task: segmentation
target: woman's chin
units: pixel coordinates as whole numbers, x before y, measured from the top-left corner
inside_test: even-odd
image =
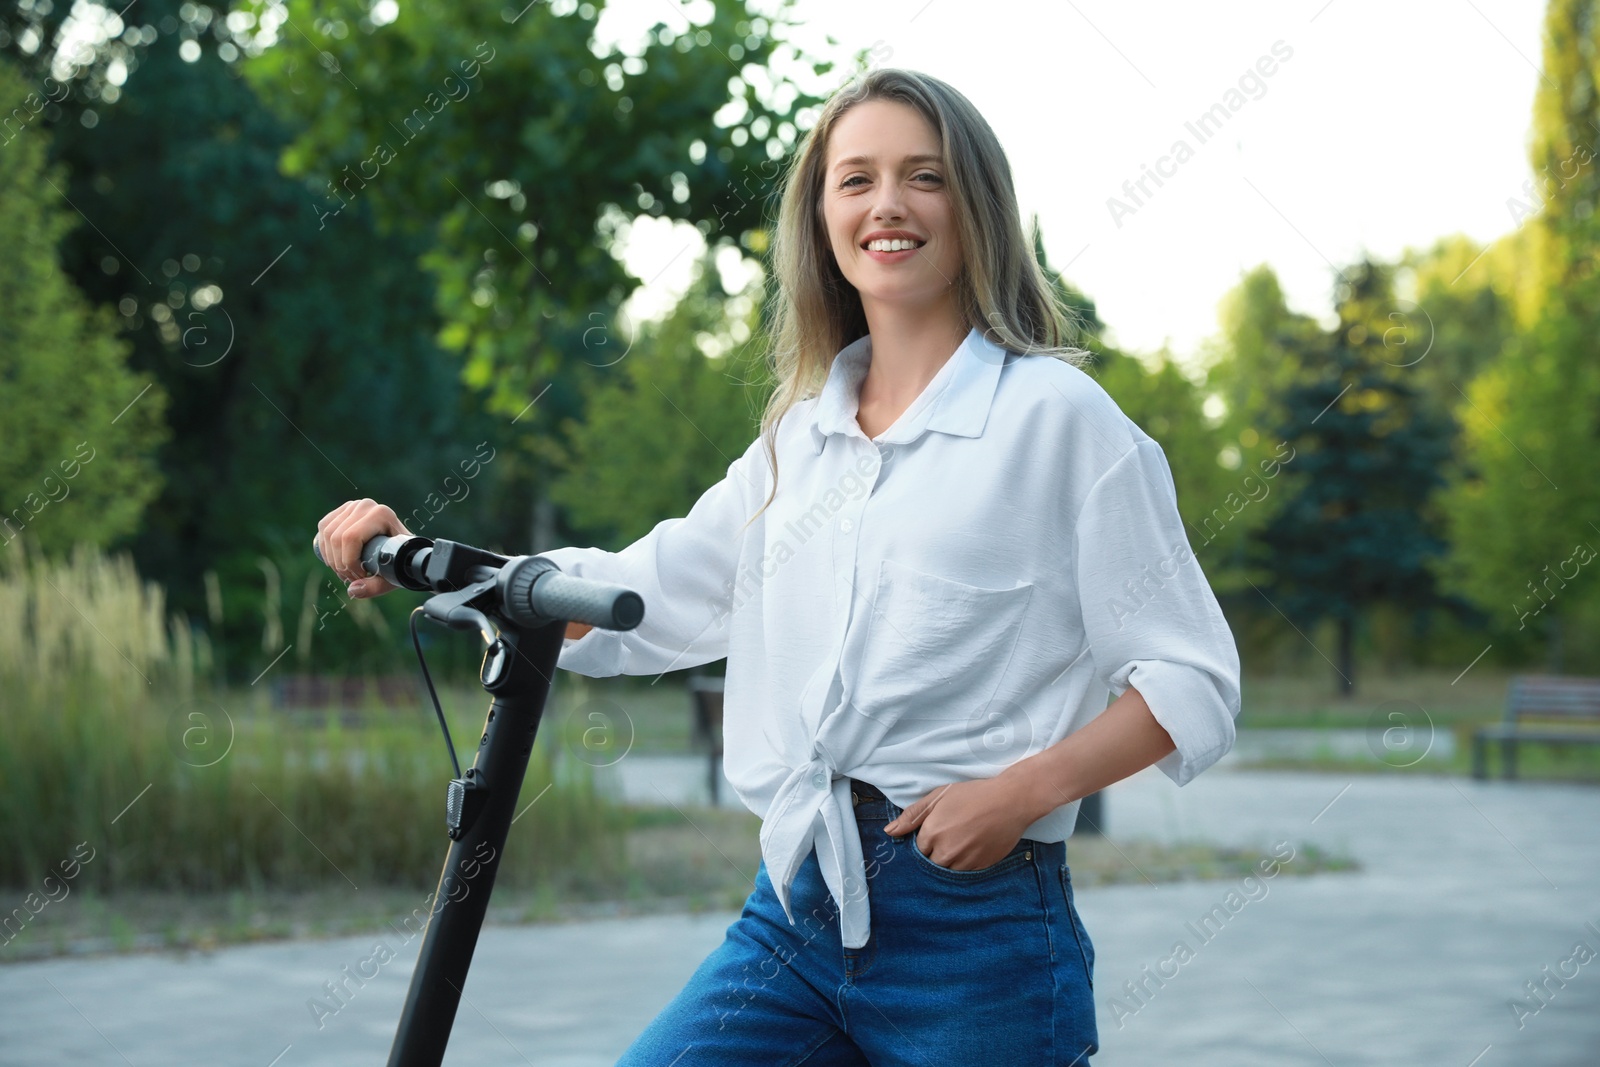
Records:
[[[865,307],[875,307],[900,313],[932,313],[948,301],[950,290],[948,286],[941,284],[934,286],[925,285],[913,286],[885,284],[870,284],[865,286],[857,284],[856,288]]]

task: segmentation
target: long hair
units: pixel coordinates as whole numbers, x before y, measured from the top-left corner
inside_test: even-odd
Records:
[[[869,332],[859,293],[843,275],[832,255],[823,214],[824,177],[830,133],[838,120],[855,105],[872,100],[890,100],[914,107],[937,133],[963,261],[956,281],[957,301],[968,329],[979,329],[998,346],[1023,354],[1052,356],[1081,367],[1091,356],[1071,343],[1076,334],[1034,255],[1032,242],[1024,236],[1010,166],[992,129],[967,98],[940,79],[906,69],[878,68],[851,80],[828,100],[785,175],[772,250],[771,299],[773,303],[768,364],[778,384],[765,409],[760,429],[774,475],[771,494],[751,522],[769,507],[777,492],[776,429],[783,415],[796,404],[818,393],[839,350]]]

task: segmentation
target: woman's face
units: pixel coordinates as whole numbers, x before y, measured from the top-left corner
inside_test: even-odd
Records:
[[[822,209],[831,249],[845,278],[858,290],[865,306],[878,302],[926,306],[949,295],[960,271],[961,252],[936,131],[914,107],[894,101],[872,100],[853,106],[834,125],[828,142]]]

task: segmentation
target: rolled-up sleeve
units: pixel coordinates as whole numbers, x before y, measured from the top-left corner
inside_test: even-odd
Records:
[[[1083,624],[1097,672],[1115,696],[1136,687],[1177,748],[1155,764],[1181,787],[1232,749],[1240,703],[1239,658],[1233,635],[1185,534],[1170,469],[1159,444],[1142,437],[1103,474],[1086,496],[1076,522],[1077,576]]]
[[[557,666],[590,677],[652,674],[698,666],[727,656],[736,576],[746,522],[760,506],[763,487],[759,436],[744,454],[730,464],[724,478],[705,491],[685,517],[662,520],[643,537],[617,552],[572,546],[539,553],[570,575],[614,583],[637,592],[644,601],[644,617],[637,627],[625,632],[594,628],[581,638],[564,640]]]

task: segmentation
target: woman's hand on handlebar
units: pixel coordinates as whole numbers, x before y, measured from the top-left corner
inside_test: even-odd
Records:
[[[412,536],[391,509],[368,498],[346,502],[323,517],[318,524],[318,532],[312,541],[321,557],[348,586],[347,591],[353,599],[377,597],[398,587],[379,576],[365,574],[361,560],[361,550],[375,536]],[[582,623],[568,622],[564,633],[565,639],[579,639],[594,628]]]
[[[382,535],[411,535],[391,509],[368,498],[346,502],[327,514],[319,521],[314,543],[323,559],[340,578],[348,583],[347,591],[352,598],[371,598],[398,588],[379,576],[365,574],[361,559],[362,548],[371,538]]]

